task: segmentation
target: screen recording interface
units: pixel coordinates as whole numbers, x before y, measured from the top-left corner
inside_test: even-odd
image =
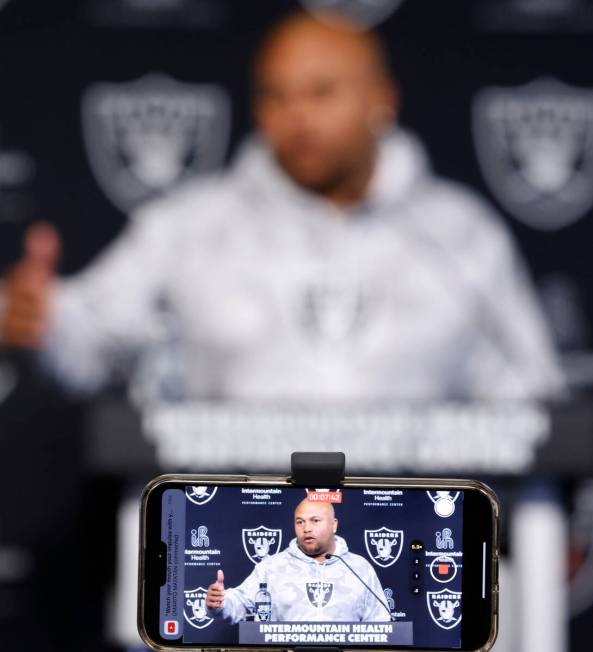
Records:
[[[166,490],[162,496],[161,537],[167,548],[166,581],[160,589],[160,635],[166,640],[215,646],[244,644],[257,646],[314,645],[389,647],[401,646],[461,648],[462,576],[463,491],[381,488],[348,488],[325,490],[290,487],[226,486],[191,486]],[[223,593],[222,607],[208,608],[206,602],[208,587],[214,583]]]

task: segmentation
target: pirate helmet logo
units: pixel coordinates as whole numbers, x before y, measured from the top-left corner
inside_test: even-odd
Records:
[[[242,529],[242,541],[245,552],[247,556],[255,565],[269,556],[278,553],[281,547],[282,535],[282,530],[278,528],[274,530],[263,525],[253,528],[246,528]]]
[[[317,581],[315,582],[306,582],[306,590],[307,596],[310,602],[314,607],[319,608],[325,607],[331,599],[333,592],[333,582],[328,582]]]
[[[448,630],[453,628],[459,624],[461,620],[461,592],[457,592],[446,589],[439,591],[427,591],[426,597],[427,599],[427,606],[431,617],[435,624],[441,628]]]
[[[403,548],[403,543],[404,535],[403,530],[393,530],[384,526],[378,529],[364,531],[365,546],[369,556],[374,563],[381,567],[386,568],[394,564],[400,556]]]
[[[208,172],[220,166],[224,160],[230,131],[230,108],[228,96],[222,88],[214,85],[183,83],[161,74],[149,74],[130,83],[98,83],[91,86],[84,94],[82,105],[83,136],[90,165],[98,184],[109,199],[123,212],[128,212],[149,199],[161,195],[186,178],[199,173]]]
[[[473,132],[478,161],[485,179],[495,197],[512,216],[537,229],[552,230],[564,227],[584,216],[593,206],[593,90],[572,87],[554,79],[537,79],[522,86],[485,88],[476,96],[473,106]]]
[[[206,602],[207,588],[199,587],[195,589],[184,591],[185,602],[184,603],[184,618],[190,625],[198,629],[202,629],[212,624],[213,618],[209,617],[207,611]]]
[[[217,491],[218,487],[215,487],[200,485],[201,486],[193,485],[186,488],[186,497],[194,504],[201,506],[209,502],[213,498]]]

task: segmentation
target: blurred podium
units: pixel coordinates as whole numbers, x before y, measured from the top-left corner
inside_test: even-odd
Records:
[[[139,414],[122,400],[102,399],[95,404],[89,417],[85,456],[90,470],[129,474],[133,477],[159,471],[274,473],[289,473],[290,454],[296,450],[345,451],[348,474],[394,475],[399,474],[506,476],[517,477],[534,474],[555,477],[593,476],[593,405],[586,402],[549,405],[530,403],[350,404],[296,404],[199,401],[148,406]]]
[[[350,404],[295,404],[198,401],[189,403],[166,403],[146,407],[140,414],[122,401],[104,400],[97,402],[90,416],[86,449],[88,469],[98,473],[120,474],[133,482],[143,482],[159,472],[289,473],[290,453],[296,450],[344,450],[348,475],[424,475],[490,477],[498,486],[522,484],[529,478],[545,478],[544,482],[518,493],[511,511],[510,546],[513,572],[504,571],[501,580],[501,630],[494,652],[564,652],[568,651],[567,518],[554,484],[561,479],[593,476],[593,406],[585,402],[550,405],[532,403]],[[116,640],[134,644],[135,560],[137,536],[137,502],[134,498],[123,505],[119,517],[119,559]]]

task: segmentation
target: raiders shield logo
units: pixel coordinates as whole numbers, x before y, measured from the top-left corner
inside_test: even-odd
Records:
[[[305,338],[315,346],[332,346],[347,344],[365,335],[374,318],[379,300],[376,290],[371,288],[369,284],[358,281],[349,282],[342,279],[327,278],[323,279],[315,279],[298,290],[297,301],[298,318]]]
[[[207,615],[206,600],[207,588],[199,587],[195,589],[184,591],[184,618],[190,625],[198,629],[202,629],[208,626],[212,623],[213,619]]]
[[[303,5],[312,13],[327,12],[332,12],[342,16],[353,21],[364,28],[369,28],[387,19],[402,4],[403,0],[301,0]]]
[[[460,623],[461,619],[461,593],[452,591],[448,589],[444,589],[440,591],[428,591],[426,595],[428,610],[434,623],[443,629],[452,629]]]
[[[436,514],[443,518],[447,518],[453,514],[455,510],[455,504],[460,494],[459,491],[451,493],[453,492],[444,490],[442,491],[427,491],[428,496],[434,505],[434,509]]]
[[[133,29],[145,28],[154,29],[215,29],[223,26],[228,19],[229,9],[226,3],[219,0],[102,0],[98,2],[94,0],[82,0],[81,5],[85,15],[91,23],[100,27],[111,26]]]
[[[255,565],[268,556],[278,553],[281,547],[282,535],[281,529],[271,529],[261,525],[256,528],[252,528],[242,529],[242,538],[243,546],[247,556]]]
[[[186,497],[194,504],[201,506],[209,502],[213,498],[217,491],[218,487],[204,486],[191,486],[186,488]]]
[[[382,527],[375,530],[364,530],[365,546],[369,556],[374,563],[381,567],[386,568],[394,564],[400,556],[403,548],[404,535],[403,530],[393,530],[386,527]]]
[[[213,170],[222,164],[226,150],[230,128],[230,115],[229,100],[225,91],[217,86],[182,83],[163,75],[152,74],[130,83],[102,83],[91,86],[83,96],[82,111],[83,135],[89,161],[97,181],[108,198],[122,211],[127,212],[146,200],[170,190],[175,184],[192,175]]]
[[[329,582],[323,582],[320,581],[316,582],[306,582],[306,590],[307,596],[310,602],[314,607],[319,608],[325,607],[331,599],[333,591],[333,583]]]
[[[473,131],[478,160],[484,177],[496,199],[514,217],[537,229],[552,230],[564,227],[584,216],[593,206],[593,90],[572,87],[553,79],[539,79],[522,86],[502,88],[496,87],[484,89],[476,96],[473,107]]]

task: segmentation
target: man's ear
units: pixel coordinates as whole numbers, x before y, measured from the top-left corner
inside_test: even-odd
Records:
[[[367,119],[367,124],[369,129],[376,137],[380,137],[393,126],[398,117],[400,100],[397,85],[390,79],[382,81],[378,86],[374,99],[373,105],[369,112]]]

